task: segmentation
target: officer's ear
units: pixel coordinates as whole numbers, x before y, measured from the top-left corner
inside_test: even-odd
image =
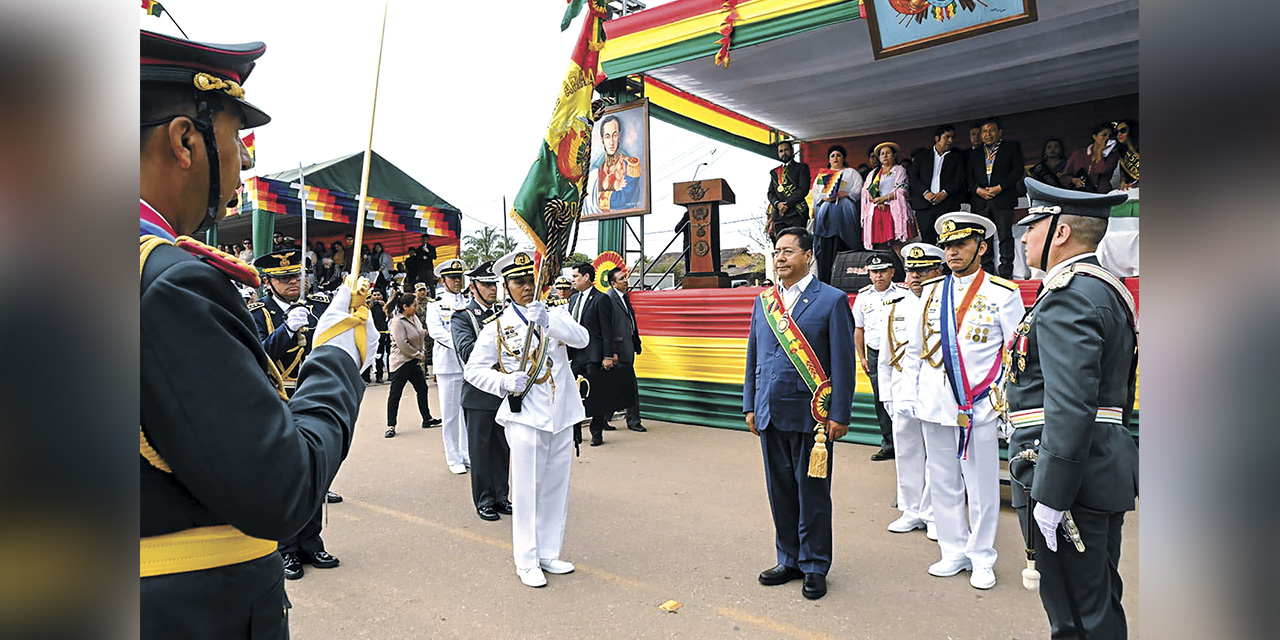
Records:
[[[179,116],[170,121],[164,128],[168,145],[168,150],[174,157],[182,169],[189,169],[194,163],[194,157],[195,139],[201,137],[190,118],[185,116]]]

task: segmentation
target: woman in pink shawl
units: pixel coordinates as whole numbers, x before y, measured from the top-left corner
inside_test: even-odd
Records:
[[[878,249],[889,248],[898,252],[903,244],[917,234],[907,195],[907,172],[897,161],[899,148],[894,142],[883,142],[875,147],[875,153],[880,162],[880,167],[867,175],[861,194],[861,214],[864,245],[869,248]]]

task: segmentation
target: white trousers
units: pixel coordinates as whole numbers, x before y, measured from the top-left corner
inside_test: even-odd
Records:
[[[467,433],[465,427],[461,402],[461,394],[463,383],[463,373],[437,374],[436,376],[442,419],[442,433],[445,459],[447,465],[452,466],[457,464],[470,465]]]
[[[974,423],[966,460],[957,459],[960,428],[923,421],[927,455],[927,470],[940,550],[943,559],[952,561],[967,556],[975,568],[992,568],[998,556],[994,548],[1000,503],[999,486],[999,459],[997,435],[998,420]],[[967,521],[965,505],[967,496],[968,502]]]
[[[507,441],[510,447],[510,497],[513,505],[512,524],[512,542],[514,562],[518,569],[538,567],[540,559],[559,559],[566,525],[573,446],[573,429],[565,429],[555,434],[515,424],[505,427]]]
[[[897,500],[898,508],[904,516],[929,523],[934,522],[934,516],[926,463],[926,439],[923,424],[920,420],[906,413],[896,412],[892,415],[897,477]]]

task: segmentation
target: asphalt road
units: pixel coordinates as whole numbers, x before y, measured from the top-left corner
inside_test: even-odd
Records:
[[[801,596],[799,581],[776,587],[760,586],[755,575],[776,563],[758,440],[746,432],[646,421],[649,432],[606,431],[604,447],[586,447],[574,462],[564,558],[577,565],[575,574],[548,577],[549,586],[533,590],[518,582],[510,552],[510,519],[482,522],[471,505],[469,475],[453,475],[445,467],[440,428],[421,430],[411,387],[401,402],[398,437],[384,439],[387,384],[367,389],[353,448],[333,487],[346,501],[329,506],[323,535],[328,550],[343,561],[337,569],[307,569],[304,579],[288,582],[293,637],[306,640],[340,638],[698,638],[874,639],[885,638],[1048,638],[1048,625],[1037,595],[1021,587],[1024,546],[1006,492],[997,541],[997,587],[986,592],[971,588],[966,574],[938,579],[925,572],[939,552],[922,530],[896,535],[884,529],[895,518],[893,462],[870,462],[871,447],[839,443],[833,453],[834,558],[825,599],[810,602]],[[1131,637],[1138,638],[1137,512],[1126,519],[1121,567]],[[658,608],[669,599],[681,603],[675,614]],[[439,407],[432,383],[432,407]]]

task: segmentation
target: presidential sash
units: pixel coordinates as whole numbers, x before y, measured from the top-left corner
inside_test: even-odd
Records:
[[[771,287],[760,294],[763,314],[773,333],[795,368],[812,392],[811,405],[811,415],[816,422],[814,444],[811,451],[807,476],[817,478],[827,478],[828,452],[826,446],[826,425],[832,393],[831,383],[816,354],[787,311],[777,287]]]
[[[967,459],[967,450],[971,435],[974,403],[988,396],[992,385],[999,376],[1003,359],[999,357],[995,358],[987,375],[977,386],[978,392],[970,385],[959,340],[958,329],[963,323],[966,314],[985,279],[985,272],[979,270],[959,306],[954,306],[954,284],[958,278],[950,275],[943,280],[940,318],[941,338],[940,345],[943,352],[943,362],[949,384],[958,407],[957,422],[960,428],[957,458]]]

